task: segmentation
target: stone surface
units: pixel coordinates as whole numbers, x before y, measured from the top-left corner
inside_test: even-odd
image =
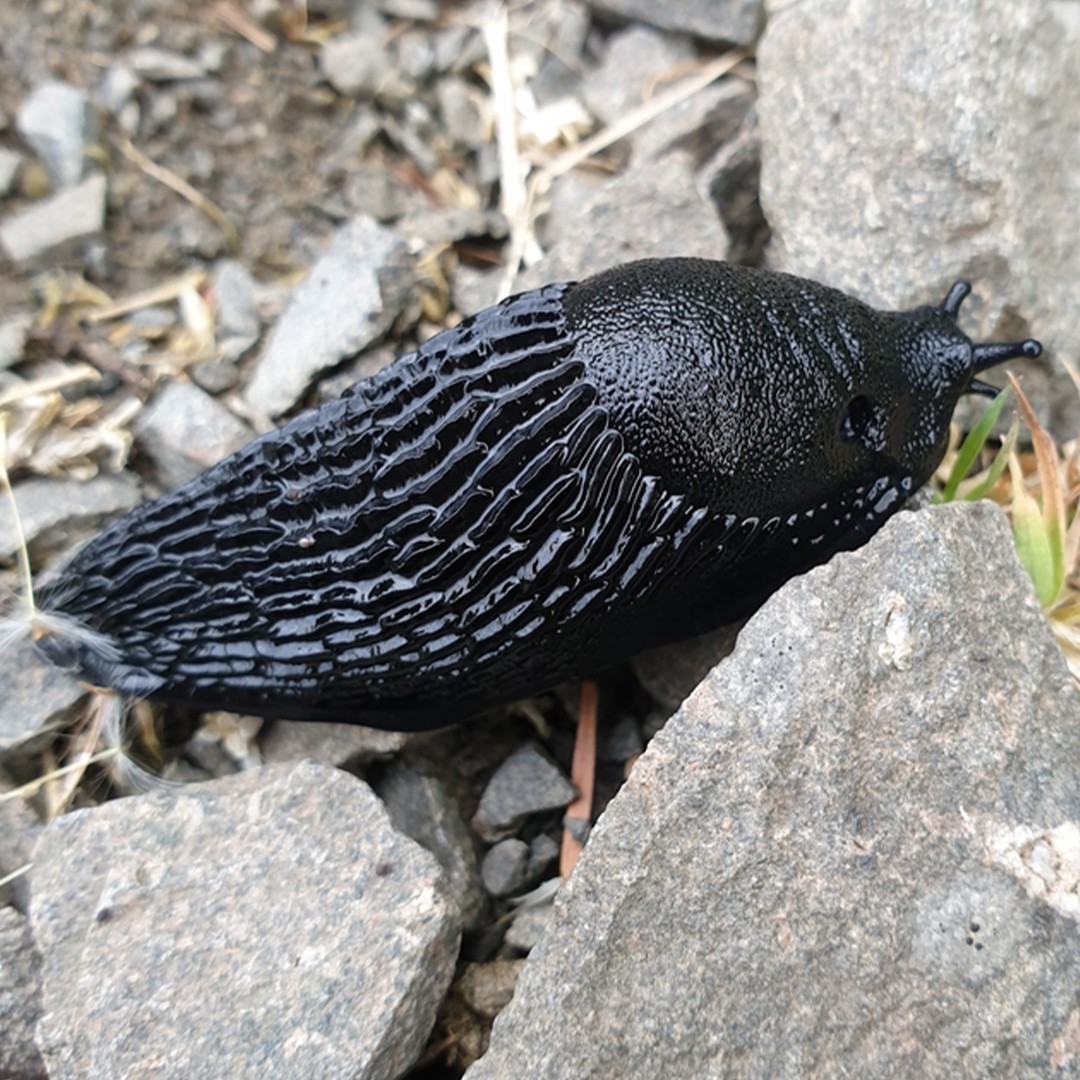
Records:
[[[325,79],[341,94],[351,97],[374,97],[383,83],[392,76],[392,61],[384,42],[372,34],[341,34],[328,41],[319,51],[319,68]]]
[[[695,51],[690,42],[642,25],[635,25],[613,34],[607,44],[601,63],[586,76],[582,83],[582,93],[590,112],[606,126],[621,119],[630,111],[643,103],[646,93],[654,89],[655,82],[695,60]]]
[[[1075,4],[1050,4],[1037,0],[973,0],[941,6],[920,0],[883,4],[871,0],[812,0],[774,10],[759,51],[761,129],[763,141],[762,203],[774,233],[770,263],[852,292],[869,302],[894,308],[941,300],[954,279],[968,278],[976,291],[960,322],[983,338],[997,334],[1038,336],[1049,351],[1074,356],[1080,321],[1073,283],[1080,277],[1080,246],[1075,242],[1080,180],[1080,19],[1058,18]],[[1072,438],[1080,421],[1080,400],[1063,373],[1051,388],[1035,392],[1066,437]],[[1028,376],[1024,388],[1031,394],[1037,384]]]
[[[336,1076],[393,1078],[407,1068],[421,1050],[454,970],[459,933],[441,874],[431,856],[393,830],[377,798],[355,777],[311,764],[257,770],[178,794],[158,794],[117,801],[60,818],[46,829],[36,851],[32,916],[35,938],[43,955],[44,1015],[36,1036],[52,1077]]]
[[[0,879],[14,875],[8,883],[0,886],[0,907],[7,905],[13,907],[25,915],[29,909],[29,873],[24,870],[32,863],[32,852],[42,827],[37,817],[23,798],[19,797],[0,798]],[[0,796],[6,796],[13,790],[14,786],[0,772]]]
[[[564,808],[576,795],[575,789],[558,768],[534,745],[529,743],[517,750],[498,767],[485,788],[472,823],[473,827],[484,840],[492,843],[511,833],[522,820],[532,815]]]
[[[517,838],[508,838],[494,844],[485,855],[481,865],[481,876],[488,893],[497,898],[507,896],[519,890],[524,884],[527,878],[530,850],[529,845]]]
[[[130,51],[126,57],[126,64],[138,77],[153,82],[171,82],[185,80],[201,79],[207,72],[205,65],[198,59],[185,56],[172,51],[152,46],[143,46]]]
[[[481,884],[475,839],[464,821],[457,801],[439,779],[402,763],[395,763],[376,781],[375,790],[385,804],[392,823],[397,830],[423,846],[435,856],[444,872],[450,892],[456,902],[464,925],[471,929],[480,923],[486,911],[486,902]]]
[[[249,442],[255,433],[222,403],[191,383],[171,380],[161,388],[147,407],[139,414],[135,427],[137,442],[154,464],[158,477],[166,488],[178,487]]]
[[[737,648],[656,737],[599,823],[576,869],[556,900],[552,925],[527,962],[513,1002],[495,1023],[490,1051],[467,1077],[680,1078],[841,1076],[1002,1077],[1075,1076],[1080,929],[1073,839],[1080,837],[1080,701],[996,507],[982,502],[900,514],[868,545],[788,583],[744,628]]]
[[[661,708],[669,714],[673,714],[718,663],[733,651],[742,624],[738,623],[674,645],[664,646],[637,655],[631,662],[637,678]]]
[[[376,342],[386,333],[405,304],[410,291],[411,269],[405,246],[397,235],[363,216],[340,229],[329,248],[295,291],[287,308],[253,370],[246,392],[247,401],[259,412],[276,417],[295,405],[318,375]]]
[[[672,155],[633,169],[594,190],[582,190],[578,179],[570,175],[559,182],[574,186],[573,211],[561,216],[557,229],[558,241],[547,255],[521,277],[518,288],[534,287],[548,281],[574,280],[624,262],[649,257],[693,256],[716,259],[723,258],[729,241],[714,208],[702,197],[695,185],[691,163],[684,155]]]
[[[16,127],[21,137],[33,150],[46,169],[57,190],[76,186],[84,175],[85,147],[95,136],[94,114],[88,98],[82,91],[67,83],[52,80],[39,86],[21,103],[16,119]]]
[[[214,268],[213,291],[215,314],[215,336],[218,349],[229,359],[238,358],[258,340],[262,326],[257,304],[258,284],[243,264],[228,258],[219,262]]]
[[[678,33],[688,33],[710,41],[743,45],[750,44],[756,38],[762,17],[763,5],[762,0],[666,0],[662,4],[651,0],[588,0],[588,5],[598,16],[643,22]]]
[[[95,173],[77,185],[34,203],[0,222],[0,247],[7,258],[17,262],[27,262],[59,253],[68,246],[94,238],[101,232],[105,216],[107,183],[103,174]]]
[[[361,762],[388,756],[400,750],[408,739],[407,734],[365,727],[360,725],[314,721],[276,721],[266,726],[260,736],[260,744],[264,760],[269,764],[303,760],[309,760],[329,766],[340,767],[351,762]]]
[[[71,712],[87,691],[76,680],[37,656],[28,635],[8,644],[0,653],[0,751],[1,756],[15,760],[33,753],[40,744],[50,740],[56,725],[71,718]]]
[[[0,1076],[8,1080],[45,1080],[47,1074],[44,1063],[34,1043],[34,1029],[41,1012],[40,961],[35,951],[27,919],[12,908],[0,906]]]
[[[134,507],[139,501],[139,484],[128,474],[100,474],[86,481],[45,477],[26,480],[14,485],[15,500],[27,545],[35,559],[69,547],[75,535],[91,531],[112,518]],[[19,540],[9,501],[0,501],[0,559],[11,559],[17,551]]]
[[[504,943],[507,948],[523,955],[531,952],[542,938],[550,926],[553,910],[550,903],[525,907],[517,912],[504,937]]]

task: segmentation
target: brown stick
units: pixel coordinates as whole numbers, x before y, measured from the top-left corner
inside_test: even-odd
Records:
[[[598,685],[592,680],[584,680],[581,685],[578,722],[570,777],[579,792],[578,797],[567,807],[560,857],[560,876],[565,879],[575,867],[584,845],[584,837],[591,821],[595,779],[597,739]]]

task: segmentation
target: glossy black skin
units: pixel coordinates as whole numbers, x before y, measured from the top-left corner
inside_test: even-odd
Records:
[[[808,280],[701,260],[673,259],[632,263],[579,283],[548,286],[508,300],[461,323],[330,403],[257,440],[186,486],[136,510],[80,551],[39,602],[97,632],[97,643],[46,633],[37,644],[51,659],[121,693],[255,714],[410,729],[440,726],[745,615],[788,578],[868,539],[932,473],[944,452],[952,410],[980,367],[978,350],[956,326],[961,287],[940,307],[886,314]]]

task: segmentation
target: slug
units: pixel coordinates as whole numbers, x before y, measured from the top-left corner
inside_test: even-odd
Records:
[[[961,394],[997,392],[975,376],[1002,359],[1039,356],[1039,343],[973,344],[956,324],[969,284],[956,282],[940,306],[885,313],[830,288],[791,276],[696,258],[634,262],[576,283],[554,284],[512,297],[460,323],[329,402],[248,445],[185,486],[137,508],[83,548],[39,596],[38,650],[92,683],[132,696],[274,717],[352,722],[401,730],[441,726],[604,668],[643,649],[689,637],[749,613],[785,580],[867,540],[928,479],[944,455],[951,415]]]

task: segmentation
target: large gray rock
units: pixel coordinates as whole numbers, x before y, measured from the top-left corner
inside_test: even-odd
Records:
[[[759,51],[761,133],[763,138],[762,204],[775,233],[770,260],[776,266],[851,291],[872,303],[898,308],[942,299],[954,278],[971,278],[978,298],[966,306],[963,322],[981,335],[1034,333],[1051,350],[1070,351],[1080,336],[1080,312],[1074,285],[1080,277],[1080,244],[1076,244],[1076,209],[1080,201],[1080,18],[1063,19],[1077,5],[1028,0],[970,0],[942,5],[926,0],[810,0],[789,6],[776,3]],[[1071,438],[1080,415],[1076,393],[1062,375],[1054,411]]]
[[[460,933],[435,859],[392,829],[378,799],[355,777],[313,764],[257,770],[179,794],[158,794],[117,801],[56,820],[44,833],[36,851],[31,914],[35,937],[44,959],[44,1013],[37,1040],[52,1078],[99,1077],[397,1077],[420,1053],[453,972]]]
[[[408,299],[411,282],[410,261],[403,241],[393,232],[364,216],[340,228],[326,253],[297,288],[254,369],[245,394],[250,405],[265,416],[277,417],[295,405],[318,375],[378,341],[389,329]]]
[[[901,514],[870,545],[790,582],[747,624],[735,649],[654,740],[593,832],[583,858],[557,900],[552,926],[527,963],[512,1003],[496,1023],[490,1051],[467,1078],[779,1078],[808,1076],[985,1077],[1077,1076],[1080,842],[1080,699],[1015,554],[1001,511],[986,503]]]

